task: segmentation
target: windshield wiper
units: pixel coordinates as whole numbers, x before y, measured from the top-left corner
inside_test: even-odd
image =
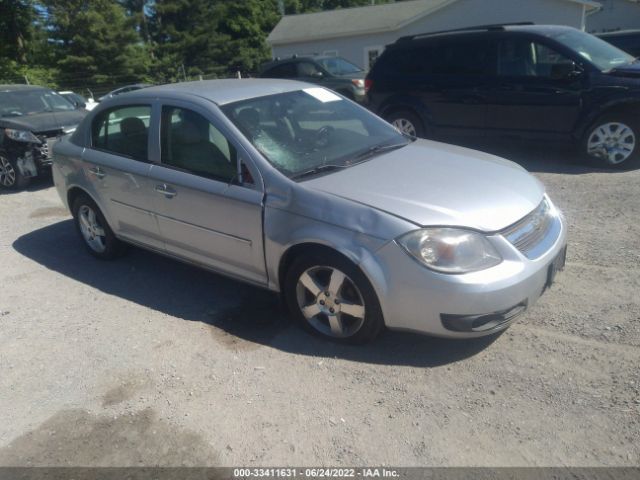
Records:
[[[359,154],[354,157],[354,160],[363,160],[370,157],[384,152],[393,150],[401,148],[409,144],[407,143],[400,143],[396,144],[387,144],[379,145],[371,147]],[[350,164],[353,165],[353,163]]]
[[[350,165],[345,165],[341,166],[341,165],[326,164],[324,165],[320,165],[306,171],[301,172],[294,175],[289,178],[294,179],[295,180],[317,174],[345,168]]]

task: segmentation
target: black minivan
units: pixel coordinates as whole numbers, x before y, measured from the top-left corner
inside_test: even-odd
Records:
[[[407,134],[428,138],[477,137],[508,137],[545,142],[570,142],[580,147],[587,156],[604,167],[627,168],[640,165],[640,61],[602,40],[571,27],[516,24],[478,27],[401,38],[387,47],[366,78],[369,108]]]

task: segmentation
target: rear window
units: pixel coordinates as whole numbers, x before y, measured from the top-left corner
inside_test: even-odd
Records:
[[[143,161],[147,161],[148,134],[151,111],[151,107],[147,105],[119,107],[103,112],[94,118],[92,124],[92,146],[97,149],[111,153],[124,156]]]

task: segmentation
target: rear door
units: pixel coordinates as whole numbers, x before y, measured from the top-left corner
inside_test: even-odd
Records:
[[[152,213],[153,199],[149,174],[151,166],[148,155],[149,135],[152,108],[150,104],[141,103],[134,105],[118,106],[100,113],[93,120],[91,127],[91,146],[85,149],[83,155],[85,176],[91,185],[100,207],[104,212],[112,228],[117,235],[133,242],[159,249],[164,247],[159,235],[158,225]]]
[[[537,136],[560,137],[567,135],[571,132],[579,117],[582,95],[588,76],[579,74],[577,65],[564,54],[535,38],[524,36],[508,36],[500,39],[498,43],[498,67],[493,88],[490,93],[488,103],[488,127],[496,133],[512,132],[521,136]]]
[[[259,174],[251,164],[248,155],[223,125],[222,120],[207,110],[187,102],[175,101],[162,105],[160,130],[161,162],[153,165],[150,173],[155,200],[154,204],[160,231],[169,253],[232,275],[258,283],[266,283],[262,228],[263,190]],[[242,169],[245,182],[238,184],[238,173]]]
[[[488,35],[466,36],[454,36],[433,42],[423,58],[426,74],[422,82],[422,96],[424,103],[428,105],[436,131],[443,135],[481,135],[487,121],[487,93],[495,66],[495,54],[494,43]]]

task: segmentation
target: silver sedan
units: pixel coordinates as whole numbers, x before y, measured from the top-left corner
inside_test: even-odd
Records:
[[[91,112],[72,136],[58,143],[54,150],[53,178],[60,195],[74,216],[77,229],[89,252],[103,260],[120,256],[126,244],[134,244],[281,293],[292,316],[310,331],[333,340],[360,343],[371,340],[385,327],[450,337],[474,337],[501,331],[534,304],[565,264],[566,223],[538,181],[514,163],[477,151],[409,137],[356,104],[324,88],[298,82],[278,80],[218,80],[152,87],[108,99]]]

